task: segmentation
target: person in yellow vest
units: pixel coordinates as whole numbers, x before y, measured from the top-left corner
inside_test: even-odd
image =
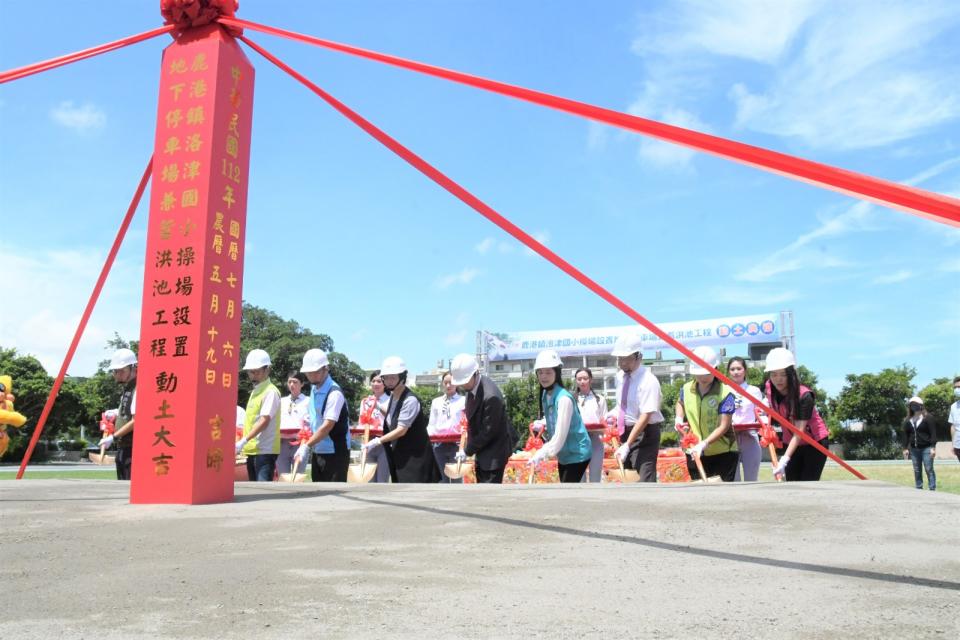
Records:
[[[700,476],[692,457],[699,456],[708,477],[719,475],[724,482],[734,482],[739,459],[736,435],[732,425],[732,417],[736,408],[735,396],[731,389],[720,381],[708,370],[691,361],[690,372],[696,377],[682,386],[676,408],[676,424],[678,428],[685,421],[689,424],[691,433],[698,437],[699,441],[688,455],[688,468],[693,478]],[[720,358],[710,346],[700,346],[693,353],[716,369],[720,363]]]
[[[272,384],[269,377],[271,363],[270,356],[263,349],[253,349],[248,353],[244,368],[254,387],[247,402],[243,436],[235,445],[238,456],[242,451],[247,457],[248,480],[253,481],[268,482],[273,480],[281,444],[279,412],[280,402],[280,393],[277,387]]]

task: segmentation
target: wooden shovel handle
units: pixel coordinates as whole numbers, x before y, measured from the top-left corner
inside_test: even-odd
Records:
[[[707,481],[707,477],[699,455],[693,455],[693,458],[697,467],[702,480],[705,482]]]
[[[775,469],[779,464],[779,462],[775,447],[773,443],[768,444],[768,448],[771,458],[771,462]],[[776,477],[775,475],[775,479],[779,482],[783,482],[783,476]]]
[[[105,456],[106,446],[101,446],[100,451],[100,457],[99,464],[102,465],[104,464],[104,460]]]

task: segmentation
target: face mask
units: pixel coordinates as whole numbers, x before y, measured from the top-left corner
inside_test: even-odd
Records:
[[[954,390],[954,396],[960,398],[960,387],[955,387]]]
[[[910,403],[909,406],[910,411],[913,413],[920,411],[921,407],[922,406],[916,403]]]

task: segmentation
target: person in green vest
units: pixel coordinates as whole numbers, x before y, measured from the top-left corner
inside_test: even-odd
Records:
[[[686,457],[691,478],[700,476],[693,457],[700,457],[707,477],[720,476],[724,482],[734,482],[739,458],[736,435],[732,425],[732,417],[736,408],[735,396],[731,389],[720,381],[708,370],[691,361],[690,372],[695,378],[682,386],[676,408],[676,425],[678,429],[685,422],[689,424],[690,430],[699,440]],[[720,363],[720,358],[710,346],[700,346],[693,353],[716,369]]]
[[[280,393],[278,388],[271,383],[269,376],[271,363],[270,356],[263,349],[253,349],[248,353],[244,368],[254,387],[248,399],[242,438],[236,444],[236,455],[243,453],[247,456],[247,472],[249,481],[273,482],[281,444],[279,407],[280,403]]]

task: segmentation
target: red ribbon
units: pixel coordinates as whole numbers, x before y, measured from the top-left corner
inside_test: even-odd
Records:
[[[105,437],[113,435],[116,429],[115,421],[115,417],[108,416],[106,412],[102,412],[99,427]]]
[[[298,447],[303,444],[306,444],[313,435],[312,431],[308,425],[301,426],[301,428],[296,437],[296,439],[289,441],[291,445],[298,446]]]
[[[687,451],[700,442],[699,437],[691,431],[689,424],[684,423],[684,424],[677,426],[678,430],[681,436],[680,447],[682,450]]]
[[[545,430],[545,427],[535,421],[530,423],[528,427],[530,432],[530,436],[527,440],[523,450],[529,452],[538,450],[544,446],[544,442],[542,435]]]

